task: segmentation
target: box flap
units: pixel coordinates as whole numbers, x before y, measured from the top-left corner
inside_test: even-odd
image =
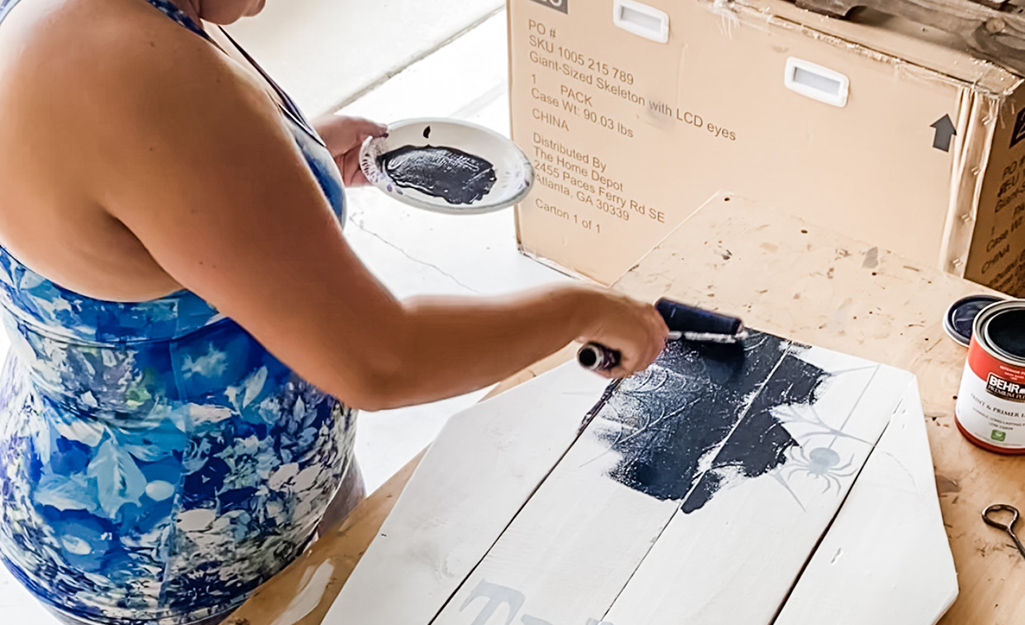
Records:
[[[955,80],[973,85],[978,89],[1000,94],[1009,94],[1023,79],[997,64],[976,56],[955,37],[944,32],[903,19],[868,10],[857,10],[850,19],[837,19],[800,8],[785,0],[734,0],[722,11],[733,11],[762,19],[767,23],[805,30],[809,36],[818,37],[824,36],[839,38],[838,45],[849,44],[915,64]]]

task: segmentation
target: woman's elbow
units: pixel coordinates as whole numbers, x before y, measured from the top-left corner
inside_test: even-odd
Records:
[[[338,398],[351,408],[362,411],[375,412],[403,407],[411,405],[410,396],[411,387],[400,365],[381,366],[368,364],[361,367],[358,373],[348,377],[344,386],[337,394]]]
[[[412,341],[404,340],[401,324],[391,324],[399,327],[376,332],[365,332],[356,340],[349,340],[344,348],[330,350],[321,362],[329,368],[324,371],[331,378],[332,386],[326,389],[351,408],[371,412],[402,407],[411,404],[410,397],[416,382],[418,365],[415,351],[411,349]]]

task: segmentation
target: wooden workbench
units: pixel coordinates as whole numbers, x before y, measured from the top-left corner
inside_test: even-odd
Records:
[[[1011,625],[1025,623],[1025,562],[1003,535],[983,524],[979,513],[991,503],[1012,503],[1025,508],[1025,458],[1004,457],[980,450],[963,439],[954,426],[953,407],[967,350],[947,338],[942,328],[942,315],[953,300],[985,289],[927,267],[916,266],[901,257],[738,198],[724,195],[712,199],[616,284],[616,288],[647,301],[665,296],[741,315],[753,327],[910,370],[919,376],[943,513],[959,576],[961,595],[941,624]],[[418,458],[367,500],[341,527],[315,544],[303,558],[265,586],[229,621],[227,625],[313,625],[321,622],[335,596],[380,527],[413,470]],[[543,371],[571,355],[567,350],[517,377],[511,384]]]

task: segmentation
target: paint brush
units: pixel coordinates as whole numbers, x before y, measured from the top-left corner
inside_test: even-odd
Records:
[[[665,299],[661,299],[656,304],[656,310],[662,315],[670,332],[668,339],[702,343],[732,344],[741,342],[749,335],[741,318],[729,316]],[[588,343],[578,351],[578,361],[584,368],[595,371],[609,370],[618,365],[621,357],[618,351],[597,343]]]

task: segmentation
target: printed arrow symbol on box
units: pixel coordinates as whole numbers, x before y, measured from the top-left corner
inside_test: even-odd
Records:
[[[944,116],[929,126],[935,129],[935,133],[933,147],[948,153],[949,151],[952,139],[957,133],[956,129],[948,114]]]

